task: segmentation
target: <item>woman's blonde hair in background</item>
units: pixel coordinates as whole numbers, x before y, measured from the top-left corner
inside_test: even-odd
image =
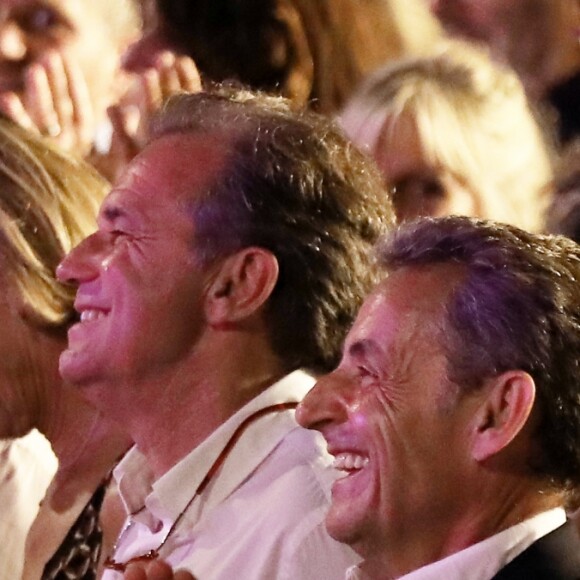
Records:
[[[56,267],[65,254],[96,229],[96,216],[101,202],[110,186],[95,170],[83,161],[59,150],[42,137],[37,136],[5,119],[0,118],[0,254],[7,277],[15,283],[22,297],[24,307],[23,315],[33,323],[43,328],[63,329],[73,318],[74,289],[57,281],[55,277]]]
[[[444,167],[478,196],[483,217],[514,224],[530,231],[540,231],[543,226],[545,210],[549,201],[547,189],[552,177],[552,142],[529,103],[521,83],[513,72],[493,62],[486,51],[459,41],[445,41],[432,56],[403,60],[383,68],[371,76],[346,106],[340,118],[342,126],[355,143],[376,157],[385,132],[396,129],[397,120],[404,116],[414,120],[426,159],[436,167]]]

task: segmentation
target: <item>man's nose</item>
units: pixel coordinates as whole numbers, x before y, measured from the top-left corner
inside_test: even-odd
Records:
[[[99,264],[102,260],[104,248],[103,242],[100,238],[100,234],[96,232],[81,242],[64,257],[58,266],[56,271],[56,275],[59,281],[70,284],[77,284],[88,281],[98,275],[99,268]]]
[[[344,423],[348,417],[348,410],[352,393],[350,382],[340,372],[336,371],[328,375],[321,377],[313,388],[299,405],[296,411],[296,419],[301,426],[310,429],[322,430],[326,425]]]
[[[0,58],[7,60],[18,61],[25,58],[27,51],[26,34],[14,21],[0,18]]]

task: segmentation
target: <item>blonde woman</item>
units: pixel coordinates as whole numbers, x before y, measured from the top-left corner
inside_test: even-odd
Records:
[[[552,109],[561,142],[565,145],[580,135],[580,0],[477,0],[430,0],[431,9],[450,33],[487,45],[495,59],[512,67],[521,78],[531,98]]]
[[[10,555],[2,559],[2,566],[13,566],[11,573],[1,577],[19,578],[25,560],[24,578],[52,578],[64,559],[61,552],[48,571],[44,566],[62,543],[69,556],[86,538],[81,534],[63,544],[67,533],[87,507],[98,517],[104,479],[119,455],[128,445],[127,440],[85,403],[77,392],[63,383],[58,375],[58,358],[67,341],[66,333],[75,316],[73,309],[74,291],[55,279],[55,268],[65,254],[96,227],[95,218],[99,203],[108,190],[108,184],[91,168],[83,162],[60,152],[45,140],[4,119],[0,119],[0,302],[2,337],[0,343],[0,436],[6,438],[24,437],[35,428],[47,438],[58,461],[58,469],[28,537],[25,557],[22,536]],[[88,550],[80,572],[74,570],[74,578],[89,578],[98,554],[99,530],[95,524],[95,543]],[[21,455],[13,469],[26,470],[32,468]],[[95,492],[98,488],[102,491],[94,501]]]
[[[552,177],[551,149],[544,133],[530,107],[522,85],[515,74],[493,63],[486,52],[459,42],[447,42],[432,56],[400,61],[375,73],[349,102],[340,117],[344,129],[356,144],[370,153],[381,169],[392,194],[399,219],[406,220],[425,215],[462,214],[490,218],[514,224],[531,231],[542,229],[547,199],[546,188]]]

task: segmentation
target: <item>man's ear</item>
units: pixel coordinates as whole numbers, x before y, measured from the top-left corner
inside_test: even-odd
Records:
[[[489,384],[484,387],[488,394],[475,415],[472,449],[472,455],[476,461],[483,461],[495,455],[507,447],[522,430],[530,417],[535,398],[535,383],[531,376],[523,371],[516,370],[506,372],[492,379]]]
[[[241,250],[223,260],[206,293],[206,319],[210,325],[217,326],[240,321],[249,317],[259,310],[270,297],[277,282],[279,273],[278,261],[272,253],[262,248],[256,247],[249,247]]]

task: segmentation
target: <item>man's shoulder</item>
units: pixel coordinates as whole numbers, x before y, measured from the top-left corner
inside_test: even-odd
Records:
[[[580,535],[578,529],[573,522],[568,522],[535,542],[494,576],[494,580],[580,580]]]

